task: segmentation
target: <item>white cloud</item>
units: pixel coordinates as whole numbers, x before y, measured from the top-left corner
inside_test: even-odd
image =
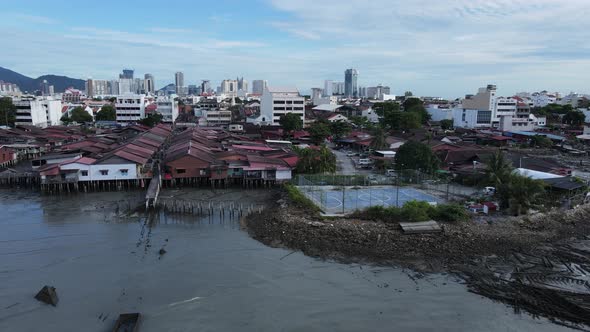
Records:
[[[5,19],[9,20],[20,21],[25,21],[29,23],[40,24],[55,24],[59,23],[59,21],[53,18],[43,16],[33,15],[21,13],[5,13],[2,15]]]

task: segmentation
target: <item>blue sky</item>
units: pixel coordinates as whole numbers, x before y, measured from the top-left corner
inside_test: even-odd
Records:
[[[122,68],[133,68],[139,76],[148,72],[154,74],[158,87],[173,82],[174,72],[183,71],[188,85],[210,78],[216,86],[223,78],[267,79],[271,85],[294,85],[305,93],[312,87],[322,87],[324,79],[343,80],[344,70],[351,67],[359,69],[359,86],[386,84],[398,95],[408,90],[420,95],[459,97],[489,83],[497,84],[502,94],[540,90],[589,92],[590,54],[590,0],[262,0],[246,1],[229,0],[203,1],[65,1],[20,0],[1,3],[0,19],[1,39],[0,66],[34,77],[48,73],[84,78],[110,79],[116,77]]]

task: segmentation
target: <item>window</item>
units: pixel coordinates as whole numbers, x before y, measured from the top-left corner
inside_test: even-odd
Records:
[[[121,174],[126,176],[127,174],[128,176],[128,169],[120,169]]]
[[[296,100],[295,102],[294,100],[294,104],[303,104],[304,102],[300,100]]]
[[[293,104],[293,101],[289,100],[290,101],[286,101],[286,104]]]
[[[104,176],[108,175],[109,171],[107,170],[100,170],[99,173],[100,171],[100,175]]]
[[[285,110],[285,107],[274,107],[274,110],[277,111]]]
[[[200,170],[200,175],[202,176],[206,176],[207,175],[207,171],[203,169]]]
[[[176,169],[176,173],[179,174],[184,174],[186,173],[186,169]]]
[[[274,104],[285,104],[285,101],[283,100],[276,100],[275,99]]]
[[[86,170],[82,170],[81,172],[81,176],[88,176],[88,171]]]

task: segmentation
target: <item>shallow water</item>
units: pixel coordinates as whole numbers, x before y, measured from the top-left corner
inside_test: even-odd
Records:
[[[140,193],[99,193],[65,197],[41,196],[37,194],[0,190],[0,331],[110,331],[119,313],[140,311],[143,316],[141,331],[491,331],[565,331],[569,329],[526,315],[516,315],[511,308],[471,293],[453,277],[446,275],[421,276],[409,270],[322,261],[286,250],[269,248],[252,239],[240,229],[237,220],[205,217],[160,214],[151,228],[142,227],[144,218],[115,218],[108,209],[110,202],[139,198]],[[60,301],[56,308],[35,301],[32,296],[45,284],[56,286]],[[257,196],[250,191],[243,193],[229,193],[227,197],[255,200]],[[162,247],[168,252],[161,257],[158,252]],[[201,192],[193,192],[191,197],[202,197]]]

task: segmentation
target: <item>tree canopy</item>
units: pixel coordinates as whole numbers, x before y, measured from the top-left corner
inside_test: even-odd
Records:
[[[95,115],[96,121],[115,121],[116,119],[116,112],[113,106],[108,104],[103,106],[102,106],[101,110]]]
[[[489,183],[497,187],[497,186],[508,181],[513,169],[511,162],[507,159],[502,151],[495,152],[487,163],[486,175],[487,173]]]
[[[324,120],[319,121],[315,122],[309,127],[309,132],[311,140],[314,144],[318,145],[323,143],[327,137],[331,136],[331,128],[330,123]]]
[[[410,169],[419,170],[426,173],[432,173],[438,169],[439,161],[437,157],[434,154],[429,146],[419,142],[413,141],[409,141],[401,146],[397,152],[395,158],[395,168],[398,170]]]
[[[290,132],[297,130],[300,130],[303,126],[303,121],[300,115],[295,113],[288,113],[286,114],[281,116],[279,120],[279,124],[282,126],[285,131]]]
[[[447,119],[445,119],[440,121],[441,128],[444,130],[448,130],[453,129],[454,125],[453,120]]]
[[[151,113],[143,119],[139,120],[139,123],[146,126],[153,127],[162,121],[163,117],[160,113],[156,112],[152,113]]]
[[[563,123],[575,126],[579,126],[583,124],[585,121],[585,114],[581,111],[575,110],[571,110],[566,113],[563,118]]]
[[[294,147],[294,151],[298,154],[299,159],[296,168],[297,172],[301,174],[327,173],[332,173],[336,171],[336,157],[326,146],[322,146],[319,150],[308,148],[302,149]]]
[[[9,97],[0,98],[0,125],[9,126],[14,126],[16,118],[16,106],[12,103],[12,99]]]
[[[93,118],[84,108],[80,107],[76,107],[70,112],[69,116],[68,113],[67,113],[62,116],[60,120],[64,123],[69,123],[74,122],[78,123],[91,122],[93,121]]]
[[[331,123],[331,125],[332,135],[336,138],[341,138],[348,134],[352,130],[351,126],[348,122],[344,121],[336,121]]]

